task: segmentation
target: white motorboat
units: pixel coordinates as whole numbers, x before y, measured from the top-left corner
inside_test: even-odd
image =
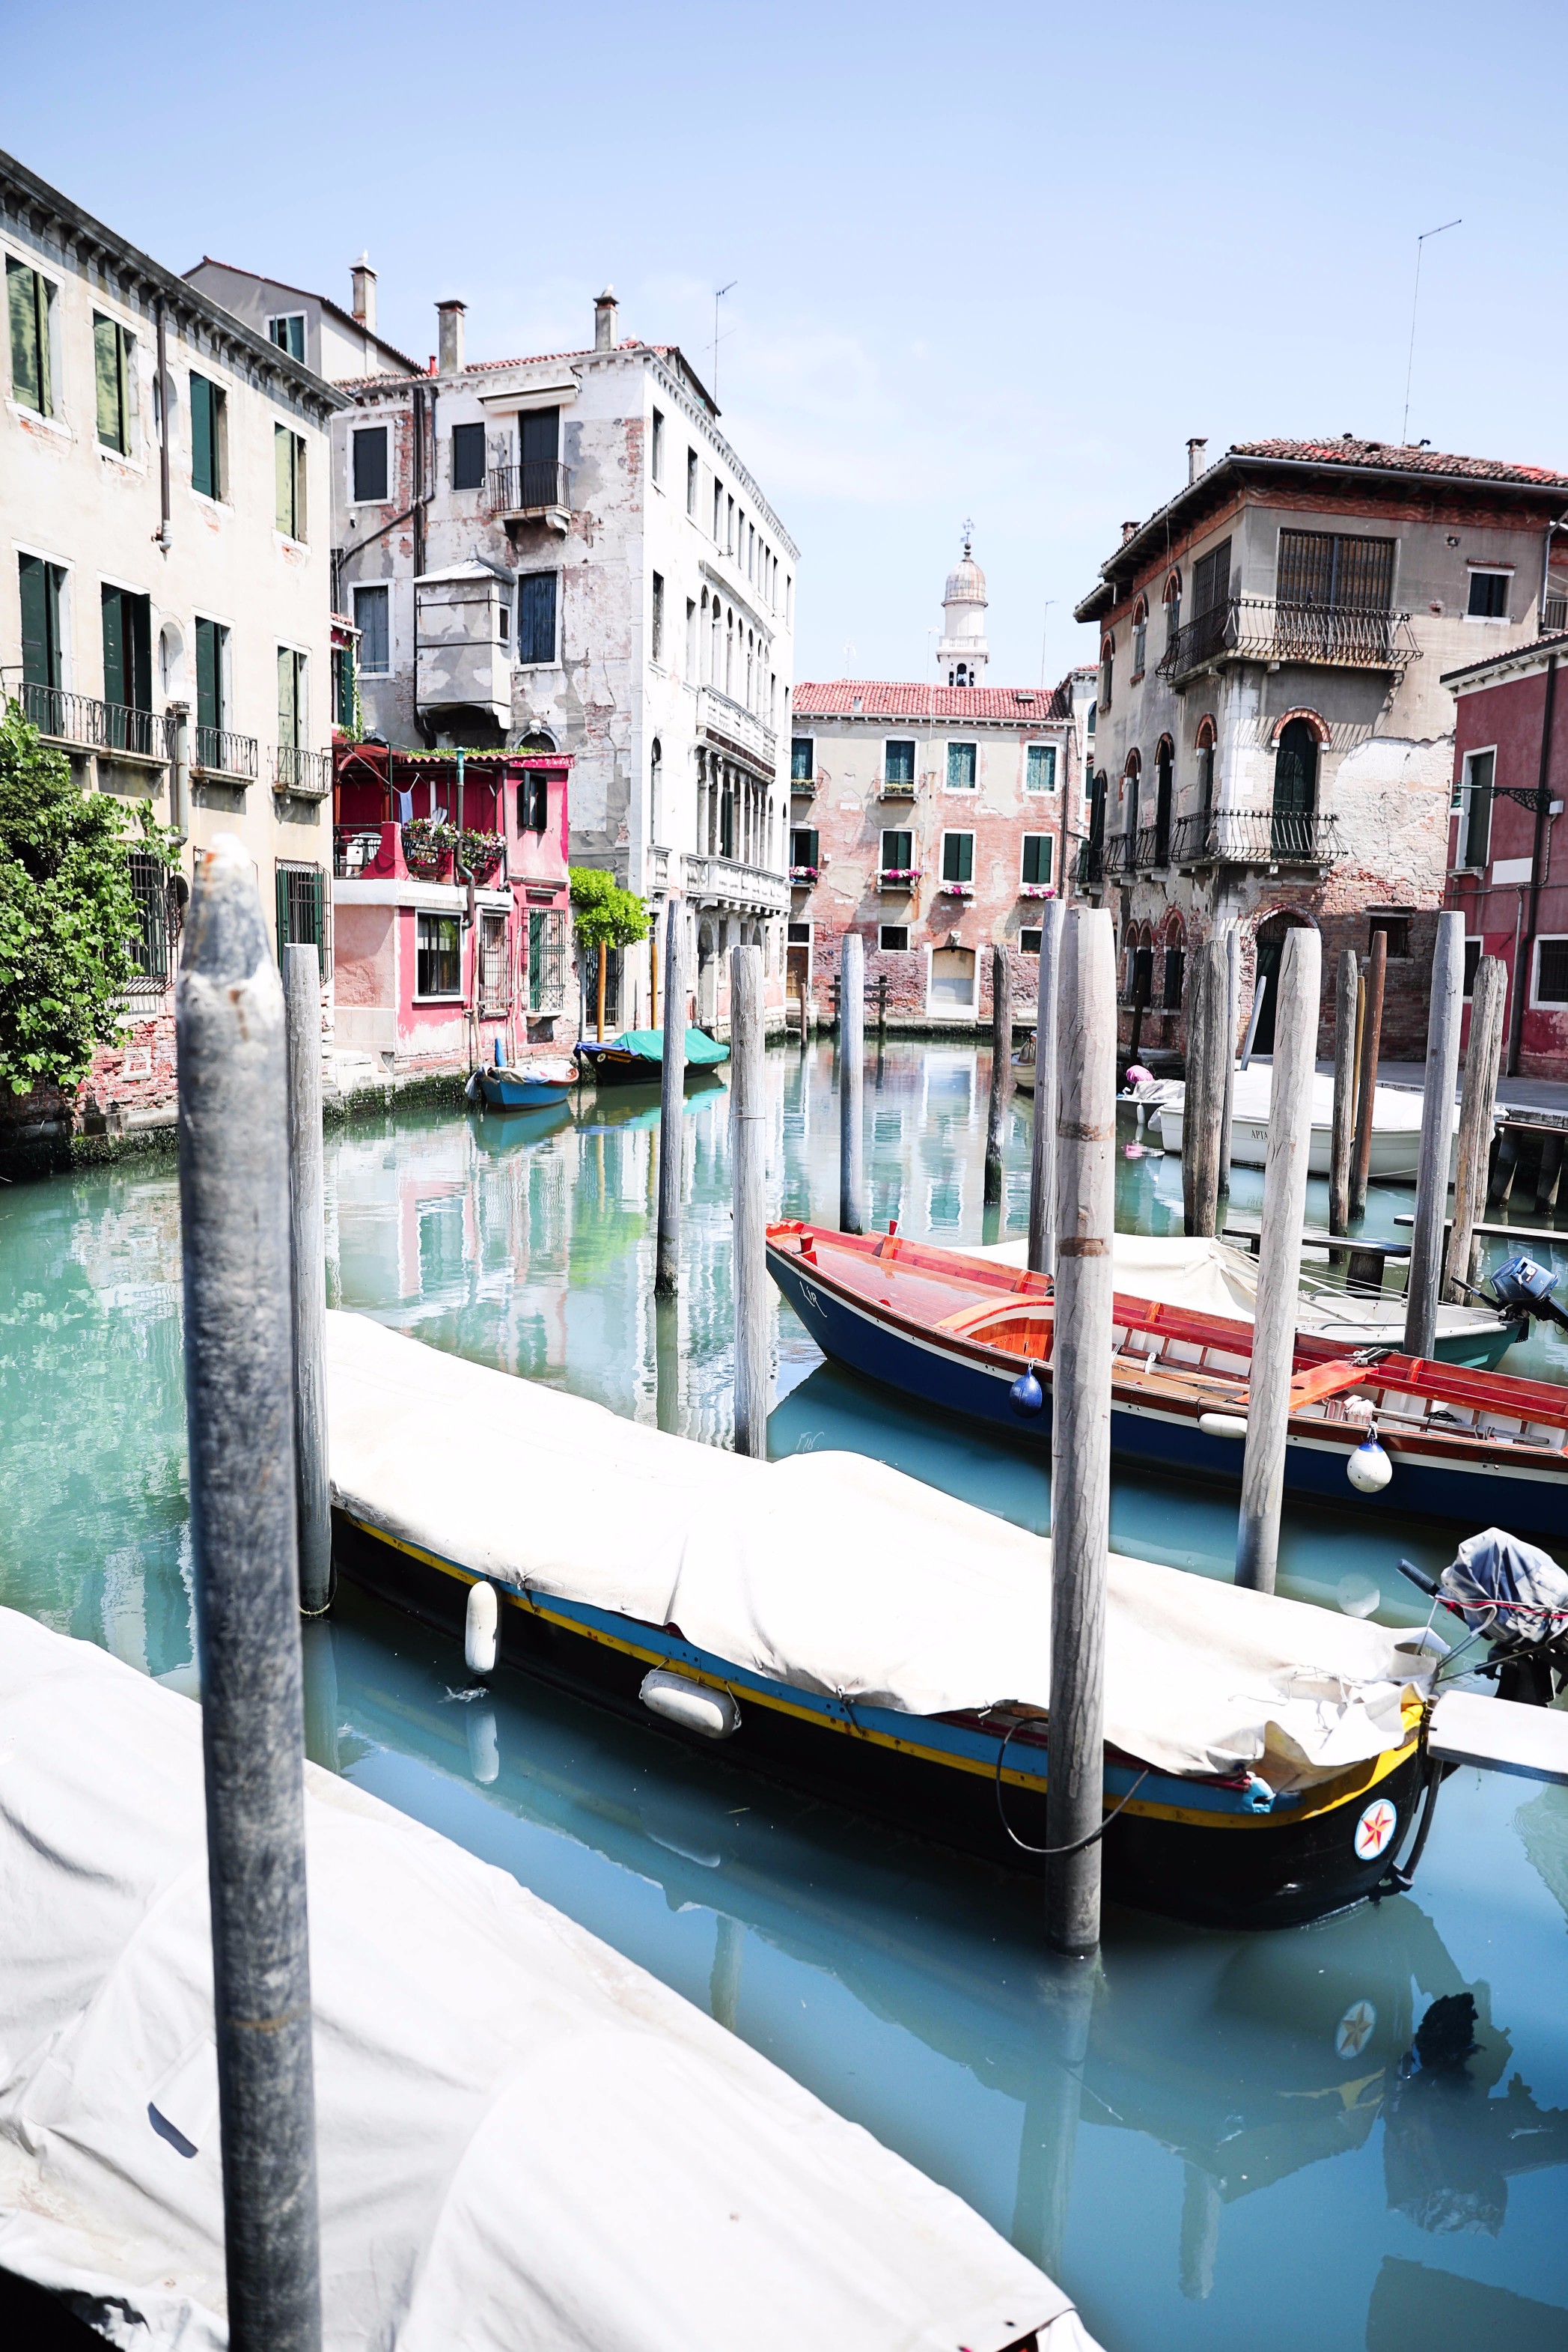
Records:
[[[1414,1181],[1417,1171],[1423,1098],[1421,1091],[1379,1087],[1375,1089],[1370,1176],[1375,1181]],[[1261,1065],[1235,1074],[1232,1117],[1232,1160],[1235,1164],[1262,1167],[1266,1160],[1272,1068]],[[1322,1073],[1314,1075],[1310,1173],[1325,1179],[1330,1172],[1333,1087],[1333,1076]],[[1158,1100],[1150,1106],[1148,1122],[1168,1153],[1182,1154],[1185,1087],[1178,1081],[1157,1082]],[[1458,1136],[1450,1144],[1450,1182]]]

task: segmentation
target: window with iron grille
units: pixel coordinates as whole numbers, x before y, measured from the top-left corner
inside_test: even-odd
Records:
[[[1538,946],[1535,1001],[1538,1004],[1558,1004],[1568,1003],[1568,937],[1540,940]]]
[[[530,1012],[559,1012],[565,1008],[567,966],[565,911],[558,909],[530,909],[528,917],[528,1000]]]
[[[290,945],[315,945],[323,975],[327,967],[327,898],[322,867],[279,862],[276,868],[277,928],[279,964],[283,963],[285,949]]]
[[[507,918],[500,913],[486,913],[481,916],[480,957],[480,1011],[497,1012],[504,1010],[509,999],[507,945]]]
[[[416,963],[415,993],[418,998],[460,997],[462,993],[461,924],[458,917],[421,912],[416,915]]]
[[[1386,936],[1386,954],[1388,958],[1407,958],[1411,955],[1410,936],[1410,918],[1408,914],[1391,913],[1373,915],[1369,920],[1369,950],[1380,930]]]
[[[172,979],[178,930],[177,909],[171,905],[170,875],[162,861],[146,851],[132,851],[127,856],[138,927],[129,942],[135,972],[126,993],[133,1001],[161,996]]]
[[[907,925],[884,924],[879,927],[879,947],[884,951],[897,952],[907,951],[909,944],[909,933]]]
[[[1196,562],[1193,569],[1193,614],[1195,620],[1228,602],[1230,579],[1230,541],[1227,539]]]
[[[1394,540],[1320,532],[1281,530],[1277,578],[1277,602],[1289,605],[1326,607],[1364,613],[1387,613],[1392,602],[1395,548]]]

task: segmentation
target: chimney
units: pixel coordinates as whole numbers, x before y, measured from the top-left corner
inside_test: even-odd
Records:
[[[1203,462],[1204,453],[1207,447],[1207,437],[1195,436],[1188,439],[1186,445],[1188,466],[1187,483],[1193,483],[1204,469]]]
[[[439,362],[440,373],[444,375],[461,372],[465,364],[465,302],[455,297],[437,302]]]
[[[1124,545],[1137,532],[1140,527],[1139,521],[1135,519],[1129,520],[1124,520],[1121,527],[1122,532],[1122,541]]]
[[[351,268],[352,313],[355,321],[371,334],[376,331],[376,272],[370,263],[367,250],[363,251]]]
[[[617,337],[618,307],[612,286],[607,286],[595,303],[595,336],[594,348],[598,351],[608,351],[614,348]]]

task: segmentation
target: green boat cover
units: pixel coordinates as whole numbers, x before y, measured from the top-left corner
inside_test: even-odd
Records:
[[[685,1056],[687,1066],[715,1066],[728,1061],[730,1050],[727,1044],[717,1042],[697,1028],[689,1025],[685,1031]],[[662,1063],[664,1037],[662,1028],[622,1031],[612,1042],[615,1046],[653,1061]]]

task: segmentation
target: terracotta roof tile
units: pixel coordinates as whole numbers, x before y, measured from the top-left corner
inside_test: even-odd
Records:
[[[849,678],[824,682],[800,682],[795,687],[792,704],[793,717],[861,717],[880,719],[1009,721],[1019,725],[1065,719],[1070,714],[1070,697],[1062,688],[951,688],[920,682]]]
[[[1423,446],[1339,437],[1322,441],[1266,440],[1231,446],[1228,455],[1304,463],[1390,469],[1421,475],[1568,488],[1568,473],[1534,466],[1447,454]]]

